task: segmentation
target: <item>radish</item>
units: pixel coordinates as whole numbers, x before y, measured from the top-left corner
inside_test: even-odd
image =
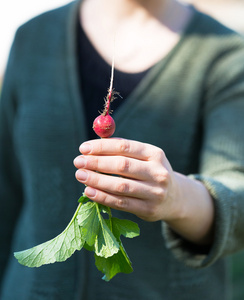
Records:
[[[115,124],[114,120],[109,114],[105,115],[101,114],[94,120],[93,127],[94,130],[97,135],[102,138],[107,138],[112,136],[115,131]]]
[[[113,57],[110,86],[108,90],[108,93],[105,99],[104,109],[102,113],[97,117],[95,119],[93,123],[93,129],[98,136],[102,138],[107,138],[112,136],[115,131],[116,126],[114,120],[110,115],[112,112],[110,108],[110,106],[111,102],[115,99],[115,95],[119,93],[113,90],[113,86],[114,68],[114,57]]]

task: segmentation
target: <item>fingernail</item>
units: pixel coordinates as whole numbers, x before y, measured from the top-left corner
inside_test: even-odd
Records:
[[[80,152],[82,153],[86,153],[86,154],[90,153],[92,148],[90,144],[86,143],[82,143],[84,144],[81,144],[80,148]]]
[[[88,187],[85,189],[85,193],[88,198],[92,198],[95,197],[96,193],[96,190],[90,187]]]
[[[78,168],[84,168],[86,163],[86,161],[84,157],[79,156],[75,158],[74,161],[74,165]]]
[[[81,171],[83,170],[77,170],[76,172],[76,176],[78,180],[83,181],[85,181],[86,180],[88,176],[87,172]]]

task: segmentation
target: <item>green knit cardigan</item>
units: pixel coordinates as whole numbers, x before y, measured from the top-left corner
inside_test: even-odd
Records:
[[[35,268],[29,268],[19,265],[12,252],[26,249],[52,238],[63,230],[72,216],[84,187],[74,177],[73,159],[79,154],[78,147],[86,138],[86,125],[77,69],[76,36],[76,27],[79,0],[62,7],[36,17],[19,28],[15,37],[4,78],[0,106],[0,234],[1,238],[0,257],[1,300],[126,300],[130,299],[151,300],[206,300],[230,299],[230,289],[227,255],[244,248],[244,38],[209,17],[195,10],[193,19],[172,51],[154,66],[121,106],[113,115],[117,123],[116,136],[140,141],[156,145],[164,150],[174,170],[203,181],[215,201],[215,214],[214,243],[208,251],[197,247],[180,238],[163,222],[145,222],[131,214],[114,211],[114,216],[130,219],[138,223],[141,229],[140,237],[123,242],[133,264],[134,272],[130,274],[119,274],[108,283],[101,280],[102,274],[95,269],[93,255],[85,250],[77,251],[68,261]]]

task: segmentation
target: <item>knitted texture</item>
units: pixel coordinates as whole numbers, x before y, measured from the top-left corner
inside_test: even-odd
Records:
[[[133,263],[134,273],[117,275],[109,284],[101,280],[101,275],[94,266],[94,258],[84,250],[77,252],[65,262],[32,269],[19,265],[13,256],[13,251],[23,250],[54,237],[63,230],[72,216],[83,188],[74,178],[73,158],[78,154],[78,146],[87,139],[83,102],[79,86],[75,33],[78,11],[76,1],[64,7],[41,15],[20,27],[15,38],[4,80],[0,105],[0,219],[1,225],[0,270],[3,282],[1,300],[65,300],[69,299],[104,300],[150,299],[161,300],[229,299],[230,289],[225,256],[244,247],[243,221],[244,207],[244,124],[243,120],[244,102],[244,42],[242,37],[207,16],[196,11],[192,21],[173,50],[150,70],[122,105],[113,114],[117,127],[115,135],[153,144],[164,150],[174,170],[190,176],[204,183],[213,197],[216,209],[215,236],[213,245],[208,252],[197,249],[173,233],[166,225],[159,222],[147,223],[133,215],[115,211],[112,215],[138,222],[141,229],[140,237],[123,243]]]

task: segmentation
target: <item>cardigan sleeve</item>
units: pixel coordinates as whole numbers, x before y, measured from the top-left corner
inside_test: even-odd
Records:
[[[22,204],[21,173],[14,144],[14,128],[15,116],[17,112],[17,101],[15,85],[16,57],[16,53],[18,52],[16,38],[15,39],[10,54],[4,77],[1,94],[0,105],[0,186],[0,234],[1,238],[0,257],[0,283],[2,281],[10,253],[11,249],[11,241],[16,223]]]
[[[206,92],[204,97],[204,101],[202,117],[203,135],[203,140],[200,158],[199,172],[188,176],[194,179],[200,181],[205,185],[213,199],[215,208],[214,241],[209,250],[197,248],[183,239],[171,230],[167,224],[163,223],[163,234],[166,240],[167,247],[172,250],[175,256],[189,266],[198,268],[208,266],[212,264],[218,259],[232,253],[244,248],[244,132],[244,43],[241,41],[239,45],[229,50],[222,53],[211,66],[206,82]]]

